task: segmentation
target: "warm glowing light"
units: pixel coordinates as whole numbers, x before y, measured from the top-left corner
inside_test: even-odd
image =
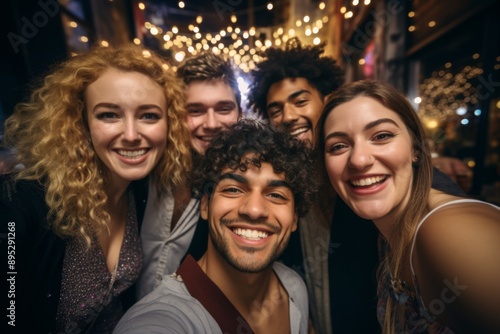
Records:
[[[180,51],[176,53],[175,56],[176,61],[180,62],[183,61],[184,57],[185,57],[185,53],[182,51]]]
[[[291,37],[295,36],[295,30],[294,29],[290,29],[288,32],[288,35]]]
[[[145,4],[141,2],[137,4],[139,5],[138,6],[140,10],[144,10],[145,8]]]
[[[480,58],[480,54],[478,53],[474,53],[476,54],[473,54],[472,58],[475,59],[479,59]]]
[[[302,25],[302,21],[301,20],[297,20],[296,22],[296,26],[299,27]]]
[[[175,26],[172,27],[172,32],[175,34],[177,34],[179,31],[177,27]]]
[[[474,168],[475,166],[475,161],[471,160],[467,162],[467,164],[470,168]]]
[[[144,25],[146,29],[151,29],[152,26],[150,22],[145,22]]]
[[[151,56],[151,55],[150,51],[146,50],[145,49],[142,53],[143,57],[148,58],[152,57]]]
[[[364,5],[368,5],[372,2],[369,0],[365,0],[364,3]]]
[[[342,14],[346,13],[347,9],[344,5],[343,8],[342,6],[340,10],[341,14]]]
[[[133,44],[140,45],[141,43],[141,42],[139,38],[134,38],[133,42],[135,43]]]
[[[354,12],[350,11],[346,13],[345,12],[344,17],[347,19],[351,18],[353,17],[353,13]]]
[[[428,24],[429,27],[434,27],[436,24],[436,22],[434,21],[430,21]]]
[[[313,33],[316,34],[319,32],[319,28],[318,27],[314,27],[312,30]]]
[[[197,16],[196,18],[196,22],[199,24],[201,24],[203,20],[202,16]]]
[[[358,64],[360,65],[364,65],[365,64],[365,60],[366,59],[363,58],[359,59]]]
[[[81,35],[80,40],[85,43],[88,42],[88,37],[84,36],[82,36]]]
[[[181,8],[185,8],[185,3],[183,1],[179,1],[179,2],[178,4],[179,8],[183,9]]]
[[[193,28],[193,32],[198,33],[199,31],[199,26],[198,28],[197,26]]]
[[[273,8],[273,4],[272,3],[268,3],[267,5],[267,9],[270,10],[274,9]]]
[[[232,15],[231,18],[230,17],[232,23],[236,23],[237,21],[237,17],[234,15]]]
[[[420,104],[422,100],[421,97],[415,97],[414,99],[414,103],[419,104]]]
[[[428,120],[424,123],[428,129],[434,129],[438,127],[439,126],[439,122],[435,119],[430,119]]]
[[[266,40],[265,42],[265,46],[269,48],[270,47],[272,46],[272,42],[270,40]]]
[[[282,27],[280,27],[280,29],[279,27],[277,31],[279,35],[282,35],[283,33],[284,32]]]
[[[78,26],[76,22],[72,21],[69,23],[69,25],[70,27],[75,28]]]
[[[305,35],[308,36],[312,35],[311,34],[311,29],[306,29],[305,31]]]
[[[105,47],[108,47],[109,45],[110,44],[106,41],[104,40],[100,42],[101,45]]]
[[[253,27],[252,26],[249,30],[250,37],[251,36],[255,36],[256,33],[256,29]]]
[[[248,39],[249,35],[249,34],[246,30],[243,34],[243,38],[246,39]]]
[[[225,30],[221,30],[220,32],[220,36],[225,37],[226,35],[226,31]]]
[[[315,45],[319,45],[321,43],[321,39],[319,37],[315,37],[313,40],[313,44]]]
[[[324,10],[326,6],[324,2],[320,2],[319,4],[319,8],[320,10]]]
[[[150,29],[150,33],[154,36],[158,34],[159,32],[157,27],[153,27]]]
[[[415,16],[415,12],[411,11],[408,13],[408,17],[412,18],[413,17]]]
[[[353,6],[357,6],[359,4],[359,0],[353,0],[352,2]]]
[[[307,23],[310,21],[310,17],[306,15],[307,16],[304,16],[303,20],[306,24]]]
[[[415,26],[411,25],[413,26],[409,26],[408,28],[408,31],[412,32],[415,31]]]

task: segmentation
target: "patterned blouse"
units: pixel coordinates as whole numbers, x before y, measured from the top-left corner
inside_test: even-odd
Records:
[[[121,302],[118,297],[136,281],[140,272],[142,263],[142,256],[137,224],[136,209],[133,193],[129,191],[128,198],[128,208],[124,239],[120,250],[118,262],[112,273],[108,269],[105,257],[96,235],[92,236],[92,244],[89,249],[82,238],[73,238],[67,241],[63,266],[60,300],[58,306],[56,322],[57,332],[72,333],[111,333],[123,314]]]

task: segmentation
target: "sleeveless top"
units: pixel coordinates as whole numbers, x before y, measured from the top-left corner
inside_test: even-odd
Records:
[[[445,203],[431,210],[417,225],[410,250],[410,266],[412,274],[412,279],[415,289],[415,297],[409,296],[404,292],[398,294],[392,289],[391,278],[389,274],[384,278],[385,282],[381,287],[379,293],[377,310],[377,314],[380,324],[383,324],[388,296],[391,296],[395,303],[404,305],[404,323],[396,323],[395,331],[398,333],[423,334],[421,333],[438,334],[455,334],[451,329],[435,321],[438,315],[444,311],[445,304],[442,300],[434,303],[432,309],[427,309],[420,294],[420,290],[414,268],[413,263],[413,255],[418,231],[423,224],[433,213],[442,208],[451,205],[463,203],[475,203],[488,205],[500,210],[500,207],[486,202],[470,199],[460,199]]]

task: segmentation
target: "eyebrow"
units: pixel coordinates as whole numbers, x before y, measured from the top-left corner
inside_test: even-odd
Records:
[[[295,92],[294,92],[287,97],[287,100],[289,100],[293,99],[302,94],[308,93],[306,94],[312,94],[311,91],[304,89],[303,89]],[[281,103],[277,101],[273,101],[266,106],[267,109],[271,108],[275,106],[279,106]]]
[[[389,123],[394,125],[399,128],[399,126],[394,120],[387,118],[383,118],[371,122],[365,125],[364,130],[365,131],[369,130],[381,124],[385,123]],[[339,131],[334,132],[330,133],[325,137],[325,141],[330,138],[333,137],[348,137],[347,133]]]
[[[236,104],[234,101],[230,100],[220,100],[215,103],[215,106],[222,105],[229,105],[236,106]],[[191,103],[187,103],[186,107],[198,107],[202,106],[203,107],[207,106],[206,104],[199,102],[193,102]]]
[[[98,103],[98,104],[94,106],[93,110],[97,109],[98,108],[105,108],[119,110],[122,108],[118,105],[113,103],[102,102],[104,103]],[[153,104],[147,104],[145,105],[141,105],[137,108],[140,110],[157,109],[163,110],[162,108],[157,105]]]
[[[234,180],[234,181],[247,185],[249,184],[248,179],[243,176],[239,174],[231,173],[225,173],[220,176],[219,181],[219,182],[226,179]],[[267,186],[273,188],[281,187],[285,187],[291,189],[292,189],[290,185],[287,181],[283,180],[270,180]]]

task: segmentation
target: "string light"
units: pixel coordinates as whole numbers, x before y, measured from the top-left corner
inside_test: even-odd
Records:
[[[162,33],[163,26],[155,21],[156,25],[145,21],[144,26],[151,36],[161,40],[163,48],[170,51],[172,58],[169,67],[175,69],[178,62],[182,62],[187,56],[196,54],[206,50],[211,50],[215,53],[231,56],[242,71],[250,71],[260,59],[256,50],[262,51],[272,47],[280,47],[292,37],[298,36],[304,44],[310,43],[317,45],[321,43],[320,33],[329,16],[317,17],[307,15],[294,21],[296,29],[292,28],[285,30],[283,26],[261,28],[253,27],[243,31],[239,27],[231,25],[224,29],[214,32],[202,31],[201,24],[204,18],[199,15],[194,18],[192,23],[186,25],[187,31],[181,33],[177,26],[169,27],[169,31]],[[238,16],[234,14],[229,17],[233,24],[238,22]],[[180,9],[186,7],[186,1],[178,1]],[[318,4],[321,11],[326,8],[325,2]],[[140,44],[140,40],[136,39],[135,44]],[[271,9],[275,8],[270,1]],[[139,4],[139,8],[144,7]],[[254,40],[249,38],[254,36]],[[319,10],[316,15],[320,14]]]

